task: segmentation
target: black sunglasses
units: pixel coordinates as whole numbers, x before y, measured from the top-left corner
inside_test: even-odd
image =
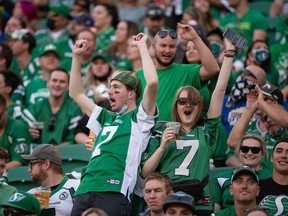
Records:
[[[257,80],[257,77],[248,69],[244,68],[243,70],[242,68],[242,75],[250,76]]]
[[[50,118],[49,127],[49,131],[53,131],[55,128],[55,123],[57,119],[57,118],[56,114],[52,114]]]
[[[32,169],[34,165],[39,164],[43,161],[37,160],[33,160],[35,161],[30,161],[29,164],[29,168]]]
[[[21,216],[30,214],[32,213],[24,211],[18,210],[12,210],[4,209],[3,212],[4,216]]]
[[[175,31],[162,30],[158,32],[159,37],[163,39],[164,38],[169,34],[169,36],[173,39],[177,39],[178,35],[176,31]]]
[[[248,153],[249,151],[250,149],[253,154],[258,154],[261,150],[261,148],[259,147],[255,147],[241,146],[240,149],[240,151],[244,153]]]
[[[178,98],[177,101],[178,104],[184,106],[182,105],[186,105],[188,103],[193,106],[197,106],[199,104],[200,100],[197,98],[187,99],[189,98]]]

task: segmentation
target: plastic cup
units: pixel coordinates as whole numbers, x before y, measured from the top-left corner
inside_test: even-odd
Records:
[[[179,132],[181,124],[178,122],[167,122],[166,125],[167,128],[173,128],[174,138],[171,138],[170,141],[175,141],[177,140],[179,136]]]
[[[40,135],[41,137],[42,133],[44,126],[44,122],[33,122],[33,126],[37,129],[38,129]]]
[[[39,203],[41,204],[40,205],[41,209],[48,208],[49,206],[49,201],[51,192],[50,188],[40,187],[38,188],[37,188],[35,193],[34,195],[35,197],[43,199],[43,201]]]

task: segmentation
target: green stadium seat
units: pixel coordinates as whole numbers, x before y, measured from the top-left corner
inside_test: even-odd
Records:
[[[15,167],[8,171],[8,184],[15,187],[19,190],[26,191],[30,190],[30,189],[38,186],[38,185],[31,182],[31,177],[30,173],[28,173],[29,166],[21,166],[19,167]]]
[[[210,169],[210,175],[211,179],[215,176],[219,174],[220,173],[221,173],[232,170],[236,167],[218,167]]]
[[[58,149],[62,156],[62,166],[64,173],[69,173],[76,169],[77,168],[86,166],[90,160],[92,154],[91,151],[88,151],[85,146],[84,144],[72,144],[70,145],[64,146],[60,146]]]

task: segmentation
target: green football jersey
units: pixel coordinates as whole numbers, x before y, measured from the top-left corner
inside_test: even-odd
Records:
[[[231,206],[223,210],[221,210],[210,215],[213,216],[236,216],[236,214],[235,207],[233,206]]]
[[[178,139],[174,142],[170,142],[162,157],[156,170],[160,172],[168,175],[173,182],[197,179],[201,181],[208,175],[210,170],[209,165],[209,161],[211,157],[213,145],[215,144],[215,140],[218,129],[220,118],[216,118],[212,119],[204,119],[204,124],[200,124],[187,133],[181,128]],[[151,139],[147,148],[147,159],[152,156],[154,152],[158,149],[161,143],[162,134],[166,128],[165,126],[161,126],[156,129],[156,134]],[[213,209],[212,202],[213,204],[213,194],[211,181],[204,189],[204,197],[209,197],[211,201],[210,204],[211,209]],[[196,209],[207,209],[201,205],[197,205]]]
[[[8,108],[8,116],[12,117],[14,119],[22,120],[22,115],[24,108],[25,107],[20,104],[13,103],[9,105]]]
[[[37,80],[33,80],[26,86],[25,90],[24,99],[24,103],[26,107],[28,107],[32,104],[33,104],[37,103],[41,101],[45,98],[48,98],[49,96],[49,90],[47,86],[47,82],[45,80],[41,79],[35,79]]]
[[[10,159],[10,161],[19,161],[24,164],[27,162],[20,156],[23,154],[29,154],[30,152],[30,146],[32,139],[31,135],[28,129],[24,123],[19,120],[12,119],[11,117],[8,117],[8,120],[4,133],[0,139],[0,146],[8,151]]]
[[[159,108],[159,114],[158,121],[171,121],[172,117],[172,105],[177,92],[182,86],[190,85],[198,89],[202,88],[199,74],[201,65],[189,64],[172,64],[172,66],[168,68],[163,70],[157,69],[157,72],[159,83],[157,100],[157,104]],[[139,77],[141,81],[142,85],[143,92],[146,85],[145,77],[144,79],[143,69],[139,69],[136,73]]]
[[[42,131],[42,134],[39,140],[32,141],[35,143],[47,143],[55,145],[61,144],[63,142],[67,142],[70,144],[74,144],[74,130],[77,125],[79,120],[81,119],[82,113],[80,109],[74,102],[70,97],[66,97],[60,109],[53,116],[50,105],[47,98],[45,98],[41,101],[37,103],[30,105],[28,108],[24,110],[23,114],[23,118],[29,125],[33,125],[33,122],[38,121],[44,122],[44,127]]]
[[[151,130],[155,123],[156,116],[147,116],[141,105],[139,107],[123,115],[117,115],[98,106],[96,106],[88,121],[87,127],[97,135],[92,151],[92,156],[86,170],[81,177],[81,182],[76,194],[84,194],[90,192],[118,192],[123,194],[129,199],[134,190],[137,178],[138,171],[142,153],[147,146],[151,134]]]
[[[98,33],[96,40],[97,47],[97,51],[102,51],[106,50],[109,45],[114,41],[115,35],[115,31],[114,27],[110,26],[110,27],[103,31]]]

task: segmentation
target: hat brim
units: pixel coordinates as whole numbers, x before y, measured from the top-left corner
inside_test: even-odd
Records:
[[[55,51],[54,50],[51,50],[47,51],[40,55],[40,57],[44,56],[50,53],[54,54],[58,59],[60,59],[60,55]]]
[[[36,156],[30,155],[21,155],[22,158],[26,160],[33,160],[40,159],[35,157]]]
[[[169,206],[174,205],[178,205],[186,207],[191,210],[194,215],[195,211],[195,210],[193,205],[189,203],[181,201],[177,202],[178,201],[170,201],[172,202],[167,202],[163,204],[163,210],[165,214]]]
[[[239,170],[233,177],[233,179],[231,179],[232,182],[236,180],[239,175],[243,174],[247,174],[253,177],[257,183],[258,184],[259,184],[258,180],[254,173],[246,169],[242,169],[244,170]]]

